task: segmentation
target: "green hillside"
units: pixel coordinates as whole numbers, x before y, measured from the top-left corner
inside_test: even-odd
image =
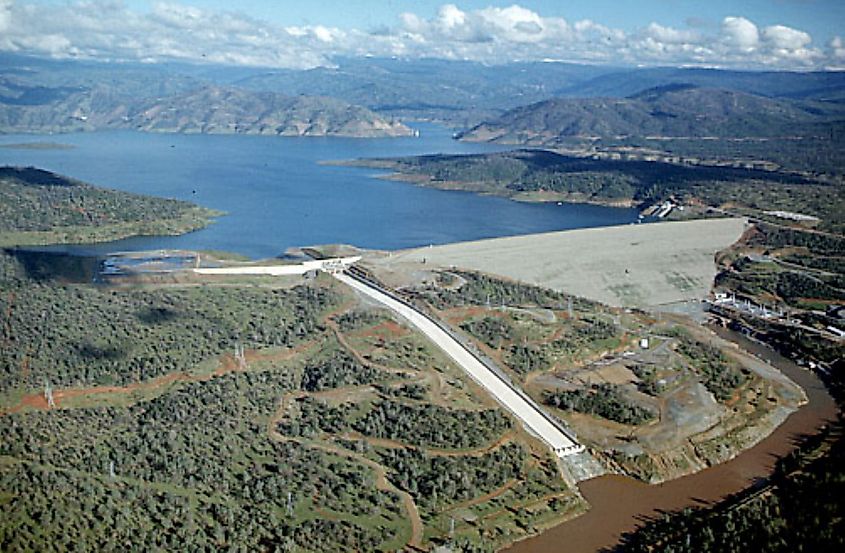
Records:
[[[37,168],[0,167],[0,246],[64,243],[85,243],[107,241],[138,235],[176,235],[196,230],[209,224],[211,218],[221,214],[183,201],[145,196],[97,187]]]

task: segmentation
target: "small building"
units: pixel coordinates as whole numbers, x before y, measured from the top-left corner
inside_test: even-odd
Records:
[[[649,339],[646,337],[639,339],[639,345],[641,349],[648,349],[649,347]]]

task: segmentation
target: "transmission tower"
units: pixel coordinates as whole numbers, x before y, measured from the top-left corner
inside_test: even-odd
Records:
[[[53,396],[51,387],[49,381],[45,381],[44,396],[47,402],[48,408],[54,408],[56,407]]]
[[[236,343],[235,348],[235,358],[238,364],[238,368],[243,371],[247,366],[245,356],[245,349],[240,343]]]

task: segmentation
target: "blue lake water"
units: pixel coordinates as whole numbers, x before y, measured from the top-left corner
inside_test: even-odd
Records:
[[[233,251],[256,259],[275,256],[294,246],[340,243],[375,249],[395,249],[503,236],[636,222],[637,210],[573,204],[529,204],[469,193],[437,190],[375,178],[378,170],[320,165],[319,161],[358,158],[443,153],[468,153],[494,151],[495,146],[455,142],[447,128],[419,124],[420,138],[368,139],[271,137],[259,136],[147,134],[124,131],[54,135],[0,135],[0,144],[45,141],[74,145],[75,149],[35,150],[0,148],[0,164],[36,166],[98,185],[127,191],[181,199],[228,212],[208,228],[178,237],[138,237],[100,245],[65,248],[80,253],[100,254],[113,251],[169,248]]]

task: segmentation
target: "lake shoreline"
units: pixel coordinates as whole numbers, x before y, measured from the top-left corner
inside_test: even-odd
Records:
[[[621,224],[637,221],[636,210],[574,204],[528,203],[477,194],[443,191],[401,183],[387,184],[370,170],[326,164],[325,160],[362,157],[423,155],[434,152],[466,154],[496,151],[496,146],[465,144],[452,139],[450,130],[421,123],[419,138],[387,139],[300,138],[252,135],[189,135],[112,131],[64,134],[60,137],[9,135],[0,137],[0,145],[50,140],[75,146],[74,150],[0,149],[0,164],[39,167],[95,185],[130,192],[188,201],[228,213],[207,228],[181,236],[154,238],[131,238],[108,247],[121,250],[179,249],[233,251],[257,260],[276,256],[293,247],[305,244],[346,243],[369,249],[392,250],[424,245],[570,229]]]
[[[562,193],[550,191],[518,192],[511,194],[504,194],[492,191],[482,182],[475,182],[435,180],[431,174],[395,171],[394,164],[380,160],[354,159],[350,160],[331,160],[319,162],[326,166],[364,168],[389,171],[385,174],[374,175],[375,178],[388,181],[407,183],[417,186],[438,190],[468,192],[526,203],[560,203],[581,204],[619,208],[641,208],[643,203],[630,199],[597,199],[575,194]]]

